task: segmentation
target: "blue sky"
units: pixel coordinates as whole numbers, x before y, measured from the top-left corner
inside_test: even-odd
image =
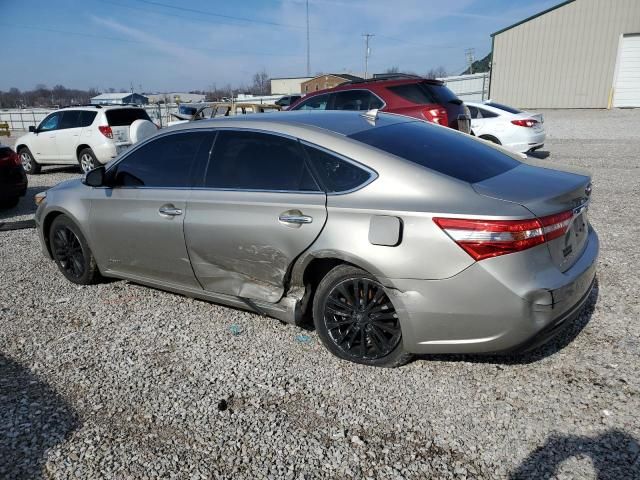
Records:
[[[12,0],[0,0],[0,30],[3,34],[3,67],[0,74],[0,90],[15,87],[29,89],[40,83],[78,88],[129,88],[132,83],[137,91],[178,91],[209,88],[213,86],[249,84],[254,73],[263,69],[272,77],[306,75],[305,0]],[[392,66],[422,74],[434,67],[443,66],[449,73],[458,74],[465,68],[465,49],[474,48],[478,59],[491,49],[490,33],[554,5],[558,0],[310,0],[311,72],[364,72],[364,41],[361,34],[368,32],[376,35],[371,41],[370,72],[380,72]]]

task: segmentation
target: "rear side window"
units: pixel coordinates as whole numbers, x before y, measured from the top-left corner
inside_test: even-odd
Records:
[[[80,118],[80,127],[85,127],[90,126],[93,122],[97,114],[97,112],[93,111],[81,111]]]
[[[58,129],[63,129],[76,128],[80,126],[81,111],[77,110],[71,110],[63,112]]]
[[[487,102],[486,105],[514,114],[524,113],[522,111],[515,108],[498,103],[494,102]]]
[[[350,191],[362,186],[369,181],[372,175],[371,173],[351,163],[323,150],[306,145],[303,146],[315,172],[322,183],[327,193],[336,193]]]
[[[306,164],[301,146],[297,141],[279,136],[256,132],[242,131],[220,131],[216,140],[212,156],[206,175],[205,186],[211,188],[222,188],[246,190],[294,191],[320,191]]]
[[[437,103],[436,99],[427,88],[423,87],[423,85],[418,83],[414,83],[408,84],[387,87],[390,91],[398,95],[408,101],[417,104],[432,104]]]
[[[306,100],[294,108],[294,110],[326,110],[329,98],[329,94],[324,94],[320,95],[317,95]]]
[[[366,130],[349,136],[354,139],[448,176],[470,183],[475,183],[496,176],[514,168],[520,164],[517,160],[467,136],[423,122],[407,122]]]
[[[478,109],[478,118],[494,118],[499,116],[495,113],[485,109],[479,108]]]
[[[129,126],[136,120],[142,119],[143,120],[151,120],[144,109],[140,108],[125,108],[121,109],[107,110],[106,115],[109,126]]]
[[[365,90],[347,90],[334,93],[334,99],[332,109],[337,110],[349,110],[366,111],[372,109],[380,109],[383,105],[382,101],[376,96],[370,92]]]
[[[212,132],[187,132],[168,135],[151,141],[135,150],[118,163],[109,174],[113,178],[114,186],[137,187],[175,188],[191,186],[191,173],[194,162],[206,163],[213,138]]]

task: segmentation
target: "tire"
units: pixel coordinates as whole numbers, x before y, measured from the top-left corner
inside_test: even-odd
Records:
[[[34,175],[40,173],[41,169],[41,164],[37,163],[35,159],[30,151],[27,147],[22,147],[18,152],[23,168],[27,174]]]
[[[482,135],[478,137],[478,138],[494,143],[498,145],[502,145],[500,141],[495,137],[490,135]]]
[[[19,203],[20,197],[16,197],[12,198],[3,200],[0,201],[0,208],[8,209],[13,208]]]
[[[82,285],[87,285],[98,283],[101,277],[94,257],[85,239],[80,230],[71,219],[64,215],[60,215],[54,219],[49,231],[49,242],[53,258],[61,273],[71,282]]]
[[[81,150],[78,156],[78,162],[83,172],[86,173],[94,169],[100,165],[92,150],[90,148],[86,148]]]
[[[402,334],[399,320],[392,303],[381,284],[372,275],[361,269],[348,265],[340,265],[333,269],[322,279],[314,295],[313,312],[314,324],[319,337],[325,347],[337,357],[357,363],[373,366],[393,368],[406,364],[413,356],[403,350]],[[357,309],[352,308],[358,303]]]

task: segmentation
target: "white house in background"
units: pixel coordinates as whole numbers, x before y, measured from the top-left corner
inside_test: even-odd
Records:
[[[283,95],[300,94],[302,90],[301,89],[301,84],[315,77],[283,77],[279,78],[270,78],[271,88],[271,95]]]
[[[118,93],[104,93],[91,98],[91,104],[97,105],[100,104],[140,104],[140,105],[149,103],[148,99],[146,96],[135,93],[127,92],[120,92]]]
[[[205,101],[206,97],[204,94],[196,94],[180,92],[169,92],[165,93],[160,93],[146,94],[150,103],[200,103]]]

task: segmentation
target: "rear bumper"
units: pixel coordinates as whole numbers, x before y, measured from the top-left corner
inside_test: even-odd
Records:
[[[443,280],[387,279],[386,284],[393,288],[388,289],[401,321],[405,350],[415,353],[488,353],[521,350],[549,339],[559,330],[559,326],[569,322],[578,315],[594,284],[599,244],[597,234],[591,229],[586,247],[578,261],[566,272],[546,266],[535,272],[536,259],[546,255],[548,265],[548,253],[541,249],[529,253],[528,269],[517,263],[509,265],[509,255],[476,263],[453,277]]]
[[[511,142],[506,143],[502,146],[504,146],[515,151],[524,153],[532,150],[540,148],[543,146],[546,139],[546,134],[544,130],[537,133],[532,132],[525,135],[522,135],[515,139]]]

